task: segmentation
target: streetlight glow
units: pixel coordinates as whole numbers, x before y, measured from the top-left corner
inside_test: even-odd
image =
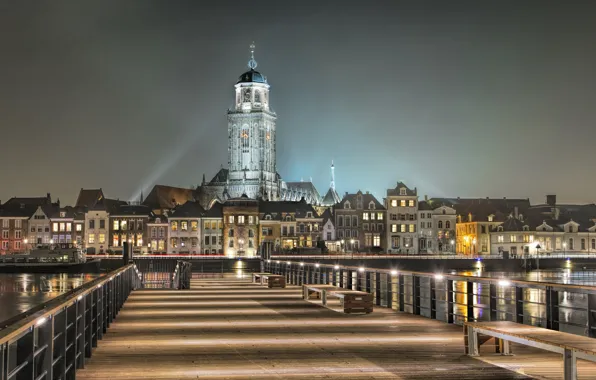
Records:
[[[340,269],[339,268],[339,265],[335,265],[334,268],[336,270]]]
[[[392,276],[396,276],[398,273],[398,271],[396,270],[392,270],[391,273]]]
[[[511,285],[511,282],[509,280],[503,279],[498,281],[498,285],[502,287],[507,287]]]
[[[360,272],[364,272],[365,268],[363,267],[359,267],[359,269],[358,269]]]
[[[444,278],[445,277],[441,274],[435,274],[435,276],[434,276],[436,280],[440,280]]]

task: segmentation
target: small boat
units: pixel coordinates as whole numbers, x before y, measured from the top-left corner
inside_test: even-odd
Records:
[[[57,244],[38,246],[29,252],[16,254],[9,254],[0,256],[0,273],[13,273],[17,272],[38,273],[58,273],[62,272],[71,273],[86,273],[99,272],[100,259],[87,259],[84,251],[73,244],[69,243]]]

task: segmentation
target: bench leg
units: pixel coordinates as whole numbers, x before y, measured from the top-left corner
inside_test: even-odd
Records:
[[[322,290],[321,294],[322,304],[323,306],[327,306],[327,295],[325,290]]]
[[[304,286],[303,288],[303,298],[304,300],[308,300],[309,299],[308,295],[308,291]]]
[[[507,356],[508,356],[512,355],[510,347],[510,342],[506,340],[500,339],[501,349],[501,354]]]
[[[564,353],[564,380],[577,380],[577,362],[575,354],[573,350],[566,349]]]
[[[260,278],[260,285],[264,285],[264,278],[262,275]]]
[[[468,326],[467,329],[467,354],[470,356],[479,356],[478,337],[478,335],[476,331],[473,327]]]

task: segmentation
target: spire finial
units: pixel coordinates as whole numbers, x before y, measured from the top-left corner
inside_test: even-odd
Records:
[[[331,168],[331,181],[330,185],[331,189],[335,190],[335,176],[334,171],[335,169],[334,164],[332,159]]]
[[[257,67],[257,63],[255,59],[254,58],[254,54],[255,46],[254,41],[253,41],[250,46],[251,58],[248,62],[248,67],[252,70],[253,70]]]

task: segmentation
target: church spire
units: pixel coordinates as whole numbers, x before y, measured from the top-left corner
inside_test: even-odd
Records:
[[[256,69],[257,65],[257,63],[254,57],[254,53],[255,47],[254,41],[253,41],[250,46],[251,58],[248,62],[248,67],[252,70]]]
[[[335,169],[334,164],[332,159],[331,168],[331,181],[330,186],[335,192],[335,176],[334,171]]]

